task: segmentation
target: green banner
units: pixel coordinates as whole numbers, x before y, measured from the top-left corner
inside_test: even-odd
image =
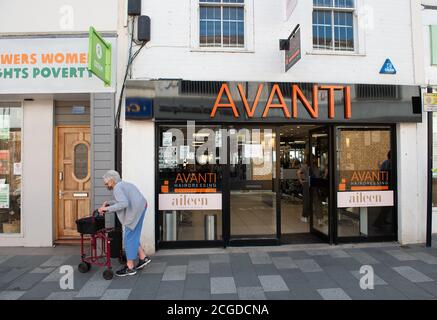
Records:
[[[93,27],[90,27],[89,32],[89,40],[88,63],[88,70],[94,74],[104,82],[106,86],[110,86],[111,80],[111,71],[112,51],[111,44],[105,41],[97,32]]]
[[[433,65],[437,65],[437,26],[430,26],[430,31],[431,37],[430,41],[431,47],[431,64]]]

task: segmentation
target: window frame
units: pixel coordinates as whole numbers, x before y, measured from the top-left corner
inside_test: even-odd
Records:
[[[244,0],[244,3],[234,3],[212,2],[208,3],[197,0],[191,0],[190,30],[191,38],[190,40],[191,44],[191,52],[226,52],[249,53],[254,53],[254,0]],[[222,23],[221,46],[201,46],[200,41],[200,6],[225,7],[244,7],[244,46],[233,46],[227,47],[223,46],[223,23]],[[223,16],[222,14],[221,23],[223,20]],[[221,11],[223,14],[223,9]]]
[[[339,54],[348,54],[353,55],[359,53],[358,43],[359,45],[358,36],[358,14],[359,0],[354,0],[354,6],[349,8],[335,6],[335,0],[331,0],[333,1],[333,6],[317,6],[312,3],[312,14],[316,11],[322,11],[331,13],[332,42],[331,48],[327,49],[317,48],[314,45],[314,34],[312,30],[312,39],[311,43],[312,49],[314,53]],[[335,44],[336,37],[335,36],[335,12],[342,12],[351,13],[352,17],[353,39],[353,50],[336,49]],[[312,22],[311,27],[314,28],[314,21],[312,16]]]
[[[221,0],[221,2],[199,2],[199,25],[201,21],[200,12],[201,7],[209,8],[219,8],[221,13],[220,21],[221,25],[221,29],[220,38],[221,39],[220,46],[215,45],[211,46],[207,43],[203,45],[200,41],[200,31],[199,34],[199,47],[204,48],[204,47],[209,48],[244,48],[246,39],[245,34],[246,30],[245,29],[245,23],[246,19],[245,14],[245,0],[241,3],[226,3]],[[243,8],[243,28],[244,32],[243,39],[244,42],[242,46],[238,44],[238,33],[237,36],[237,42],[235,46],[229,45],[230,46],[225,46],[223,41],[224,37],[224,8]]]
[[[0,239],[24,239],[25,235],[25,227],[27,220],[27,216],[23,214],[22,206],[24,202],[23,189],[24,181],[23,176],[23,172],[22,170],[21,179],[20,192],[21,202],[20,207],[21,205],[20,216],[20,233],[0,233]],[[21,127],[20,129],[21,133],[21,161],[22,169],[23,171],[24,155],[25,151],[24,146],[24,108],[23,101],[17,100],[0,100],[0,107],[5,106],[11,108],[21,108],[21,119],[20,123]]]

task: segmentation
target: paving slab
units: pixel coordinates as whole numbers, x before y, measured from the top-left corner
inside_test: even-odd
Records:
[[[259,276],[259,279],[262,287],[265,292],[284,291],[289,291],[289,289],[283,278],[279,275],[267,275],[263,276]]]
[[[230,294],[237,293],[234,277],[213,277],[210,280],[211,295],[222,294]]]
[[[342,289],[340,288],[329,288],[325,289],[319,289],[317,290],[324,300],[351,300],[350,296]]]

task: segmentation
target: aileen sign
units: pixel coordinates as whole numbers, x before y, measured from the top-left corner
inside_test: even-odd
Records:
[[[302,103],[306,110],[313,119],[319,118],[319,106],[318,95],[319,91],[326,91],[328,96],[328,119],[335,119],[335,91],[339,91],[343,92],[344,100],[344,119],[351,119],[351,91],[350,86],[324,85],[314,85],[312,89],[312,102],[311,104],[298,85],[294,84],[290,84],[292,91],[292,96],[291,113],[289,107],[286,103],[282,92],[278,84],[273,85],[269,95],[269,98],[265,106],[259,106],[260,97],[263,91],[264,86],[261,82],[258,86],[257,92],[252,103],[249,103],[242,85],[238,83],[237,87],[241,100],[244,105],[244,109],[248,118],[253,118],[257,108],[263,108],[262,118],[268,118],[270,110],[274,109],[278,109],[282,111],[284,117],[289,119],[298,117],[298,100]],[[211,118],[215,117],[218,110],[221,109],[231,110],[235,118],[239,118],[240,114],[233,98],[228,84],[224,83],[221,87],[210,116]],[[275,103],[276,99],[280,103]]]
[[[394,206],[394,195],[393,191],[365,191],[361,192],[337,192],[338,208],[344,208],[367,207],[377,207]]]
[[[195,211],[200,210],[222,210],[222,194],[214,193],[216,194],[203,194],[185,193],[183,194],[159,194],[159,210],[191,210]]]

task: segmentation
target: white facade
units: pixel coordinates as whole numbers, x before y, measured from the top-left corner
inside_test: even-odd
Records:
[[[132,80],[171,79],[210,81],[308,82],[321,83],[424,85],[425,73],[423,65],[421,8],[419,0],[356,0],[356,9],[354,14],[355,38],[355,51],[346,53],[317,51],[313,49],[312,22],[312,0],[272,0],[245,0],[245,48],[200,48],[199,43],[199,0],[169,0],[164,2],[157,0],[142,1],[142,14],[151,17],[151,40],[137,58],[132,69]],[[426,220],[426,115],[420,124],[397,124],[398,189],[398,239],[401,244],[425,242]],[[124,156],[123,161],[124,178],[140,183],[141,177],[154,177],[154,157],[139,153],[140,158],[127,156],[134,149],[140,150],[145,147],[154,150],[152,122],[135,123],[125,120],[123,135]],[[286,39],[297,24],[301,26],[302,59],[286,73],[284,69],[284,52],[279,50],[279,39]],[[379,74],[386,59],[391,59],[397,71],[396,75]],[[147,200],[154,202],[155,192],[152,185],[144,181]],[[155,226],[148,224],[147,239],[151,238]],[[148,137],[146,142],[137,137]],[[154,203],[149,213],[154,213]],[[149,219],[150,224],[154,224],[154,219]]]

